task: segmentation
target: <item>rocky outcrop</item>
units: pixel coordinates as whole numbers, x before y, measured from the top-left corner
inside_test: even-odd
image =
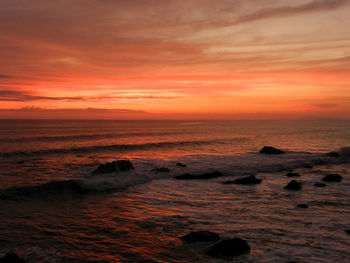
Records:
[[[177,165],[175,166],[184,167],[188,167],[184,164],[179,162],[175,164]]]
[[[291,173],[287,173],[286,176],[289,177],[300,177],[300,174],[299,173],[295,173],[289,172]]]
[[[108,162],[105,164],[101,164],[94,172],[93,170],[93,174],[102,174],[113,173],[121,171],[126,171],[133,170],[134,168],[132,164],[129,160],[116,160],[118,161]]]
[[[284,188],[288,190],[300,190],[301,188],[301,183],[294,180],[293,180],[289,182]]]
[[[267,154],[282,154],[286,153],[284,151],[271,146],[264,146],[260,151],[260,153]]]
[[[327,185],[323,183],[315,183],[314,186],[317,187],[324,187]]]
[[[329,182],[341,182],[342,178],[340,175],[336,174],[327,174],[322,180],[322,181]]]
[[[186,180],[201,179],[201,180],[205,179],[209,179],[223,176],[223,174],[219,171],[212,171],[214,172],[210,172],[201,174],[186,174],[180,175],[175,177],[175,179],[182,180]]]
[[[4,257],[0,258],[0,263],[24,263],[25,261],[24,259],[20,258],[17,254],[13,253],[6,253]]]
[[[257,178],[253,175],[250,176],[242,178],[239,178],[233,181],[234,184],[249,185],[257,184],[261,183],[262,180]]]
[[[213,257],[219,257],[223,256],[228,257],[232,257],[237,256],[251,252],[250,251],[250,247],[246,241],[240,238],[236,238],[232,239],[229,239],[221,241],[218,243],[214,245],[206,251],[206,254]]]
[[[196,232],[192,232],[186,235],[181,237],[181,239],[187,242],[196,242],[203,241],[207,242],[212,241],[216,241],[220,240],[220,236],[217,234],[213,232],[207,231],[194,231]]]
[[[301,208],[308,208],[308,205],[306,204],[300,204],[296,207]]]

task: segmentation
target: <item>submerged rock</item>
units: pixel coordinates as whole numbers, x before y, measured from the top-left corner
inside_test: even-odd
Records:
[[[192,232],[186,235],[181,237],[182,240],[189,242],[208,241],[216,241],[220,240],[220,236],[217,234],[213,232],[207,231],[194,231],[196,232]]]
[[[175,166],[184,167],[188,167],[184,164],[179,162],[175,164],[177,165]]]
[[[340,154],[337,152],[329,152],[325,154],[328,156],[333,157],[340,157]]]
[[[242,178],[239,178],[233,181],[234,184],[239,184],[246,185],[257,184],[261,183],[262,180],[257,178],[253,175],[250,176]]]
[[[13,253],[6,253],[4,257],[0,258],[0,263],[24,263],[25,261],[24,259],[20,258],[17,254]]]
[[[250,251],[250,247],[246,241],[240,238],[233,238],[235,239],[230,239],[224,240],[214,245],[206,251],[206,254],[210,256],[215,257],[225,256],[230,257],[237,256],[251,252]]]
[[[300,174],[299,173],[295,173],[289,172],[291,173],[287,173],[286,176],[289,177],[300,177]]]
[[[118,161],[108,162],[105,164],[101,164],[94,172],[93,170],[93,174],[103,174],[116,172],[123,171],[128,171],[134,169],[133,165],[132,164],[129,160],[116,160]]]
[[[340,175],[336,174],[327,174],[322,180],[322,181],[331,182],[339,182],[343,179],[342,178]]]
[[[151,170],[153,172],[158,172],[156,173],[160,172],[162,173],[166,172],[170,172],[170,169],[165,167],[161,167],[159,168],[157,167]]]
[[[289,182],[284,188],[288,190],[300,190],[301,188],[301,183],[294,180],[293,180]]]
[[[185,174],[174,177],[179,180],[184,180],[201,179],[209,179],[223,176],[223,174],[219,171],[212,171],[214,172],[210,172],[202,174]]]
[[[308,208],[308,205],[306,204],[300,204],[296,207],[301,208]]]
[[[323,183],[315,183],[314,186],[317,187],[324,187],[327,185]]]
[[[282,154],[286,153],[284,151],[271,146],[264,146],[260,151],[260,153],[267,154]]]

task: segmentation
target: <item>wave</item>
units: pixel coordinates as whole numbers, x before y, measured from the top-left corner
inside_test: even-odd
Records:
[[[59,141],[82,140],[92,140],[108,138],[117,138],[136,137],[141,136],[139,137],[152,136],[160,136],[175,135],[180,133],[174,132],[154,132],[152,133],[112,133],[90,134],[69,135],[55,136],[39,136],[29,137],[7,138],[0,138],[0,142],[7,143],[14,143],[37,142],[51,142]]]
[[[42,155],[53,154],[79,154],[95,152],[110,151],[117,151],[140,150],[145,150],[155,148],[161,148],[183,146],[196,146],[200,145],[221,144],[231,143],[238,140],[246,140],[246,137],[238,137],[238,138],[207,140],[181,141],[155,142],[150,143],[136,144],[124,144],[102,145],[97,145],[86,147],[63,148],[59,149],[46,149],[34,151],[22,151],[6,152],[0,153],[0,157],[30,156]]]
[[[350,163],[350,147],[345,147],[338,151],[330,154],[318,154],[303,152],[289,152],[285,154],[272,156],[256,153],[250,153],[243,155],[217,156],[203,155],[184,156],[183,158],[174,160],[146,159],[132,160],[136,170],[114,173],[93,175],[91,170],[81,177],[75,180],[53,181],[36,186],[20,187],[6,189],[0,192],[0,199],[33,198],[45,198],[51,196],[62,198],[67,195],[76,195],[117,190],[144,183],[160,178],[175,178],[179,175],[187,173],[197,175],[218,170],[222,173],[225,179],[220,178],[210,179],[214,182],[221,182],[231,176],[236,176],[251,175],[261,173],[275,173],[287,171],[289,172],[299,168],[311,168],[319,165]],[[170,168],[170,173],[156,173],[151,167],[166,167]],[[187,164],[186,168],[175,165],[180,161]]]

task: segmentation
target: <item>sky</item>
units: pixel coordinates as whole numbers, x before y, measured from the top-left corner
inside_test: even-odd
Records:
[[[0,0],[0,118],[102,118],[125,119],[284,119],[317,118],[350,118],[350,0],[167,0]]]

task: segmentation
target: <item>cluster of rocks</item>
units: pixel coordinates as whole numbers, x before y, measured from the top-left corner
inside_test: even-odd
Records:
[[[214,232],[206,231],[196,231],[188,234],[180,238],[184,241],[193,243],[194,242],[214,242],[219,241],[211,246],[204,252],[209,256],[214,257],[233,257],[242,255],[250,252],[250,247],[246,241],[240,238],[225,239],[220,241],[220,236]]]
[[[133,170],[134,168],[132,164],[129,160],[116,160],[118,161],[108,162],[105,164],[101,164],[97,169],[93,171],[93,174],[103,174],[120,172]]]

